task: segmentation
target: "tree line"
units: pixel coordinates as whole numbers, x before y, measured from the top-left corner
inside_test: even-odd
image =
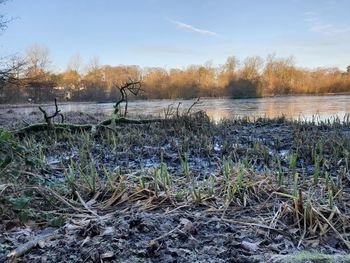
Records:
[[[119,94],[118,87],[130,79],[142,81],[142,89],[146,91],[136,97],[142,99],[169,99],[182,98],[186,99],[198,97],[220,97],[243,98],[300,94],[345,93],[350,92],[350,65],[344,73],[339,68],[327,68],[307,69],[297,67],[292,57],[280,58],[273,55],[263,58],[258,56],[248,57],[241,61],[234,56],[228,57],[224,64],[215,67],[211,62],[200,65],[191,65],[183,69],[144,68],[134,65],[121,65],[117,66],[105,65],[100,65],[97,58],[93,59],[84,67],[79,56],[74,56],[69,63],[66,70],[58,73],[50,70],[51,61],[48,48],[35,45],[27,49],[24,58],[10,58],[2,61],[0,79],[0,103],[45,102],[57,98],[62,101],[95,101],[99,102],[114,101]]]

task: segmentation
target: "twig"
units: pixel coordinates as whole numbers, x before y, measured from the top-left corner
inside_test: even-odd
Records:
[[[246,226],[253,226],[265,229],[272,230],[283,235],[287,234],[283,231],[270,226],[265,225],[253,222],[245,222],[234,220],[222,218],[218,218],[216,219],[212,219],[207,223],[214,222],[224,222],[232,224],[238,224]],[[208,219],[204,217],[202,217],[205,219]]]
[[[344,243],[349,250],[350,248],[350,246],[349,241],[345,240],[343,237],[336,229],[323,215],[323,214],[318,211],[314,208],[312,206],[312,210],[320,216],[333,230],[340,238]]]
[[[97,212],[92,211],[86,203],[82,198],[78,191],[75,191],[75,193],[77,196],[79,200],[86,210],[87,210],[92,214],[99,218],[101,217],[96,213]]]
[[[180,230],[180,229],[182,225],[180,223],[177,227],[166,233],[150,241],[150,243],[154,243],[163,239],[175,232],[179,230]]]
[[[13,184],[0,184],[0,197],[2,193],[9,187],[13,186]]]
[[[179,102],[176,110],[176,117],[179,118],[179,110],[180,106],[182,103],[183,102]]]
[[[187,111],[187,114],[189,114],[191,110],[195,105],[199,103],[200,99],[200,97],[198,97],[196,101],[191,105]]]
[[[172,103],[168,105],[167,108],[168,109],[164,109],[164,113],[165,119],[168,119],[172,114],[173,103]]]
[[[21,245],[14,250],[9,253],[6,257],[11,260],[13,260],[25,254],[32,249],[37,246],[39,242],[44,241],[49,238],[53,236],[55,233],[55,231],[53,231],[53,232],[42,235],[35,238]]]
[[[80,209],[74,206],[70,203],[63,197],[61,196],[53,190],[49,188],[38,187],[34,187],[32,188],[42,193],[42,191],[49,191],[55,198],[59,200],[63,203],[67,205],[67,206],[80,213],[84,212]]]

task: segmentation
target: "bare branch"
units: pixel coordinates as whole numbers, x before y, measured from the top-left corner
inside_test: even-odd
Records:
[[[136,96],[140,91],[144,91],[141,88],[141,82],[139,81],[133,81],[131,80],[127,82],[124,85],[120,86],[115,85],[115,87],[119,89],[121,95],[121,99],[118,100],[114,106],[114,114],[118,114],[120,104],[124,102],[125,103],[123,116],[125,117],[127,115],[128,103],[128,92]]]
[[[191,110],[195,105],[199,103],[200,99],[200,97],[198,97],[196,101],[190,106],[187,112],[187,114],[189,114]]]
[[[44,115],[45,122],[47,123],[48,127],[53,127],[53,124],[52,119],[56,117],[56,116],[60,116],[61,118],[61,123],[64,123],[64,117],[62,113],[59,113],[62,111],[58,109],[57,99],[56,97],[54,102],[55,104],[55,111],[50,117],[48,114],[43,108],[39,106],[39,109]]]
[[[178,119],[180,115],[179,112],[180,104],[181,106],[182,102],[179,102],[177,108],[176,112],[176,116]]]
[[[15,57],[1,57],[0,60],[0,86],[4,87],[4,86],[8,85],[23,86],[26,80],[20,76],[20,73],[23,68],[26,64],[26,62],[25,61]]]

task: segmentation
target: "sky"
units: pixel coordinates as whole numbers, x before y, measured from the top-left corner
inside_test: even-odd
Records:
[[[0,56],[15,54],[24,54],[28,47],[36,44],[48,48],[54,70],[65,70],[72,57],[79,55],[85,64],[97,56],[101,65],[138,65],[145,67],[181,68],[193,64],[203,64],[209,61],[215,65],[224,63],[228,56],[235,56],[242,61],[245,57],[258,55],[264,57],[271,53],[279,57],[293,56],[297,66],[310,68],[321,67],[338,67],[343,71],[350,63],[350,0],[344,0],[8,0],[5,4],[0,6],[0,13],[12,19],[7,28],[0,36]]]

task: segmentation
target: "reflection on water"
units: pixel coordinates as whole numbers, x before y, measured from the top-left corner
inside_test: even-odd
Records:
[[[322,120],[337,116],[342,119],[346,114],[350,113],[350,95],[339,95],[337,96],[303,96],[277,97],[253,99],[202,99],[199,104],[195,106],[195,110],[205,110],[213,120],[217,121],[223,118],[241,117],[243,116],[258,117],[262,116],[271,117],[275,117],[285,115],[287,118],[309,120],[316,115],[318,119]],[[138,115],[150,115],[163,116],[166,109],[170,104],[175,110],[180,101],[162,100],[154,100],[152,101],[138,101],[130,102],[128,106],[129,114]],[[74,111],[78,111],[90,113],[94,113],[99,112],[108,114],[112,113],[113,107],[113,103],[104,103],[100,104],[90,103],[71,103],[59,105],[63,112]],[[23,112],[29,114],[34,111],[38,111],[37,107],[27,107],[15,108],[11,110]],[[194,101],[194,100],[181,101],[180,110],[187,110]],[[0,109],[1,113],[8,109]]]

